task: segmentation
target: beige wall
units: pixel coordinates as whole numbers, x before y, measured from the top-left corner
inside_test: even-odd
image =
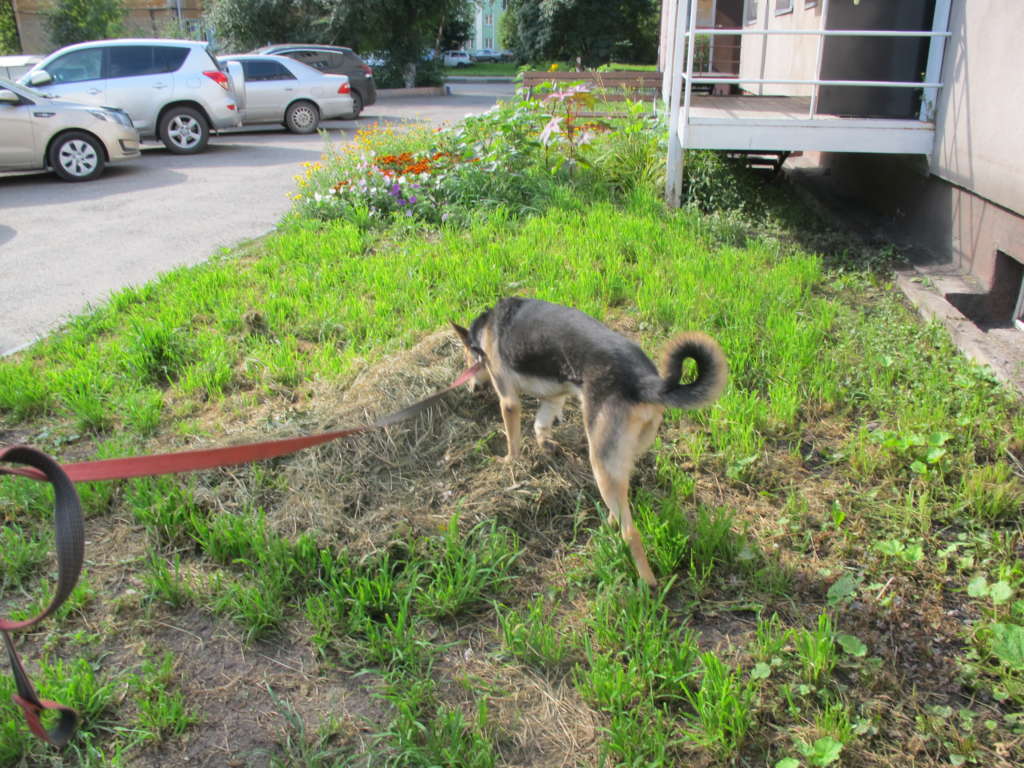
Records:
[[[740,68],[741,77],[792,79],[814,79],[817,62],[817,38],[813,36],[769,36],[745,35],[742,42]],[[793,0],[793,11],[776,15],[776,0],[757,0],[758,14],[756,21],[744,25],[744,29],[818,29],[821,25],[821,0],[814,7],[807,7],[807,0]],[[813,89],[809,86],[776,84],[760,85],[747,84],[740,86],[747,92],[766,95],[810,96]]]
[[[203,4],[201,0],[162,0],[127,0],[124,4],[127,11],[126,20],[126,33],[133,36],[155,36],[160,32],[163,24],[175,17],[179,5],[185,18],[197,18],[202,15]],[[29,54],[47,54],[56,48],[50,41],[45,28],[43,13],[53,5],[53,0],[13,0],[17,24],[23,52]]]
[[[943,63],[942,80],[946,84],[939,95],[936,119],[936,144],[931,165],[932,173],[1024,216],[1024,89],[1020,81],[1023,63],[1020,36],[1024,28],[1024,2],[1000,0],[953,0],[950,24],[952,36],[948,39]]]

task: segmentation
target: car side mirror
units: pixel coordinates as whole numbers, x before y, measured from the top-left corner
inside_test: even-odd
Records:
[[[21,97],[16,93],[7,89],[0,89],[0,103],[7,103],[16,105],[21,103]]]
[[[52,77],[46,70],[38,70],[30,75],[28,79],[28,84],[34,86],[44,85],[54,82]]]

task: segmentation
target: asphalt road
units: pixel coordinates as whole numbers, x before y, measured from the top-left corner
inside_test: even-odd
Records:
[[[288,195],[295,191],[294,175],[304,172],[302,162],[318,160],[325,145],[321,135],[297,136],[275,127],[242,129],[211,138],[208,151],[196,156],[174,156],[157,144],[147,144],[140,159],[109,166],[100,180],[78,184],[63,182],[51,174],[0,174],[0,355],[14,352],[59,326],[66,318],[102,301],[120,288],[143,283],[178,266],[197,264],[224,248],[269,232],[289,207]],[[332,121],[321,124],[333,142],[350,141],[358,129],[377,123],[398,126],[425,120],[435,125],[456,123],[468,114],[484,112],[499,99],[512,98],[513,84],[451,84],[451,96],[388,98],[366,109],[358,121]]]

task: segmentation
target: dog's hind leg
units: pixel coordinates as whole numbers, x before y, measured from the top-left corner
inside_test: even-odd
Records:
[[[552,442],[552,427],[555,420],[560,418],[567,395],[562,395],[549,398],[542,399],[535,418],[534,429],[538,444],[543,448],[548,448]]]
[[[657,587],[657,581],[652,572],[639,533],[633,521],[628,498],[630,477],[639,451],[641,436],[653,440],[649,435],[657,428],[650,428],[651,418],[641,418],[641,412],[635,407],[617,417],[613,415],[616,409],[606,407],[591,421],[585,413],[589,446],[589,455],[596,482],[602,497],[609,510],[609,524],[618,525],[620,534],[627,545],[640,577],[651,587]]]

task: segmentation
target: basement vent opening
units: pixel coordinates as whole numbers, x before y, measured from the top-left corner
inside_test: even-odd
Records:
[[[1024,331],[1024,265],[1003,251],[996,251],[995,266],[990,290],[985,293],[946,293],[945,298],[981,329],[1010,328],[1015,327]]]

